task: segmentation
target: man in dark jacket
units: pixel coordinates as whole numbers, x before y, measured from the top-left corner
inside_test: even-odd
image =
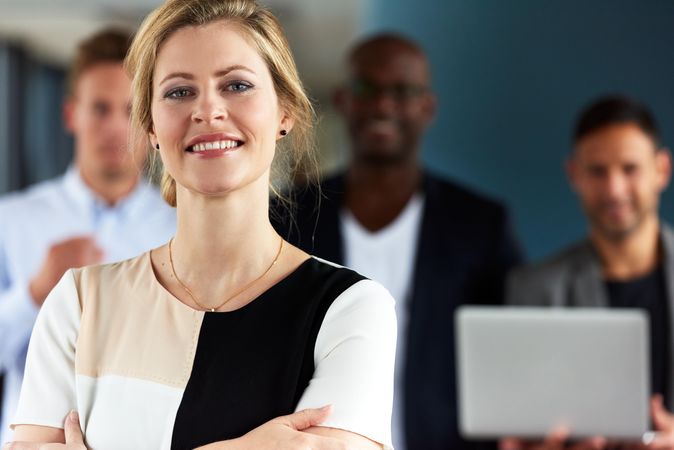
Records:
[[[350,267],[384,284],[396,299],[399,326],[393,430],[393,440],[396,450],[432,450],[469,448],[473,446],[460,438],[457,428],[457,398],[455,382],[454,333],[453,313],[458,305],[469,303],[502,303],[505,273],[522,260],[510,229],[506,211],[502,206],[465,188],[429,173],[420,163],[421,139],[435,115],[436,100],[431,87],[428,62],[422,50],[414,43],[400,36],[387,34],[371,37],[355,47],[348,57],[349,79],[335,94],[335,104],[347,123],[351,145],[351,161],[346,171],[321,183],[321,189],[311,188],[299,193],[295,222],[285,234],[291,242],[312,254]]]

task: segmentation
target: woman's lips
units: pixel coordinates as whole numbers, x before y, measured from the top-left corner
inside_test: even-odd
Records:
[[[229,150],[234,149],[242,145],[243,143],[242,141],[234,140],[218,140],[214,141],[209,141],[197,143],[187,148],[187,151],[198,153],[209,151],[218,150]]]
[[[185,151],[203,151],[216,149],[226,149],[243,145],[244,141],[239,135],[225,132],[219,132],[217,133],[210,133],[198,135],[191,138],[186,144]]]
[[[214,158],[234,153],[242,147],[244,143],[235,143],[235,145],[217,145],[197,144],[191,148],[187,150],[187,152],[198,157],[205,158]]]

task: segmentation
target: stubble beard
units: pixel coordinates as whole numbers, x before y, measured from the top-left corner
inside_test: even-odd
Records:
[[[593,211],[588,212],[589,221],[593,230],[605,239],[612,242],[619,243],[623,242],[639,230],[646,221],[646,219],[652,211],[632,205],[633,215],[633,219],[625,225],[621,226],[612,226],[605,221],[601,216],[601,214]]]

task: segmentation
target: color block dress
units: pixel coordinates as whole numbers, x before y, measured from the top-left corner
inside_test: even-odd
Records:
[[[313,257],[301,264],[296,270],[241,309],[225,313],[196,311],[176,299],[155,278],[149,252],[124,262],[69,270],[44,303],[32,334],[19,407],[13,422],[62,428],[64,419],[70,410],[78,410],[88,449],[187,449],[240,436],[269,420],[301,409],[333,404],[333,415],[322,425],[358,433],[389,448],[396,330],[394,301],[384,287],[352,271]]]

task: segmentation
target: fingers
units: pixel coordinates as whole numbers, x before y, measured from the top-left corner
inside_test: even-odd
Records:
[[[567,427],[556,427],[545,439],[541,448],[544,449],[557,449],[578,450],[602,450],[606,448],[608,444],[607,438],[601,436],[597,436],[577,442],[569,446],[565,446],[565,442],[569,439],[570,431]]]
[[[52,247],[54,256],[63,261],[69,266],[78,267],[85,265],[101,262],[104,255],[103,251],[97,244],[94,236],[79,236],[81,237],[72,238],[61,242]]]
[[[80,255],[81,259],[80,263],[84,265],[99,263],[102,261],[104,254],[103,250],[98,246],[94,238],[90,237],[85,237],[80,242]]]
[[[551,431],[544,439],[539,445],[532,446],[535,450],[563,450],[565,441],[568,439],[570,432],[568,428],[562,426],[558,426]]]
[[[59,242],[58,244],[74,246],[75,245],[95,245],[95,237],[92,235],[81,235],[79,236],[72,237]]]
[[[499,442],[499,450],[556,450],[560,450],[564,448],[564,442],[568,439],[570,432],[566,427],[557,427],[550,432],[542,441],[535,442],[531,441],[528,442],[519,438],[511,437],[502,438]]]
[[[290,415],[279,417],[278,420],[294,430],[301,431],[311,427],[319,425],[325,421],[328,418],[332,411],[332,406],[329,405],[319,409],[306,409]]]
[[[662,395],[657,394],[652,397],[650,402],[651,416],[653,420],[653,424],[656,431],[668,433],[669,434],[674,433],[674,416],[664,407]]]
[[[504,437],[499,442],[499,450],[520,450],[524,449],[524,442],[518,438],[510,437]]]
[[[2,448],[2,450],[53,450],[66,448],[71,449],[85,449],[83,436],[80,428],[78,412],[74,411],[71,411],[64,422],[65,448],[63,444],[36,443],[26,442],[14,442],[6,443]]]
[[[664,409],[663,400],[662,396],[660,394],[656,394],[651,397],[650,402],[650,407],[651,415],[655,423],[654,424],[657,430],[658,428],[658,419],[662,418],[662,413]]]
[[[39,450],[41,445],[40,443],[20,442],[8,442],[3,445],[2,450]]]
[[[606,448],[608,444],[607,438],[600,436],[596,436],[589,439],[582,441],[571,446],[568,450],[602,450]]]
[[[71,411],[67,418],[66,418],[64,427],[65,441],[66,445],[73,444],[79,444],[83,445],[84,441],[79,422],[79,417],[77,411]]]
[[[562,426],[558,426],[553,429],[546,437],[543,442],[552,445],[559,445],[563,444],[563,442],[567,440],[570,434],[570,430],[566,427]]]
[[[648,444],[646,448],[654,450],[659,450],[672,449],[674,446],[674,436],[670,433],[656,433],[653,438]]]

